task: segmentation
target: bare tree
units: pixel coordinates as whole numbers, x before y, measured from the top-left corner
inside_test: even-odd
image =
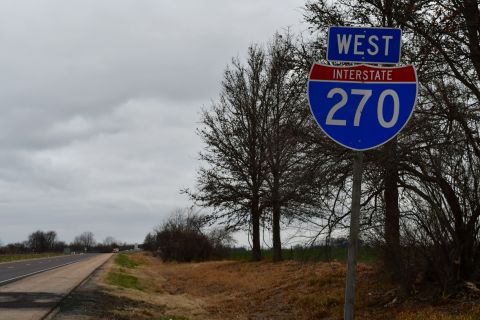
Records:
[[[57,241],[57,235],[55,231],[50,231],[46,232],[39,230],[30,234],[27,241],[28,245],[34,252],[45,252],[51,250],[53,250]]]
[[[201,122],[204,127],[198,131],[206,146],[200,157],[207,165],[198,171],[197,191],[189,193],[198,205],[214,208],[211,219],[225,223],[229,229],[247,228],[251,230],[252,238],[253,260],[261,260],[260,230],[266,171],[265,166],[265,148],[262,133],[265,122],[265,111],[267,106],[265,102],[266,81],[265,66],[265,54],[259,46],[251,46],[248,51],[247,61],[244,65],[239,59],[234,59],[231,66],[226,70],[222,84],[222,90],[219,101],[203,112]]]
[[[216,258],[224,258],[228,252],[227,248],[234,242],[230,232],[221,228],[216,228],[207,232],[207,225],[205,217],[193,208],[175,209],[170,216],[160,225],[156,227],[152,233],[147,234],[144,243],[144,249],[151,251],[160,256],[164,261],[171,260],[188,262]]]
[[[282,260],[281,220],[288,212],[287,207],[303,201],[306,193],[305,189],[310,188],[311,172],[305,168],[304,161],[306,150],[309,146],[308,142],[303,139],[301,133],[306,126],[311,116],[305,107],[307,103],[304,91],[306,83],[305,78],[302,73],[298,73],[295,53],[296,49],[291,34],[287,33],[282,35],[277,33],[268,47],[267,56],[267,89],[265,101],[268,106],[266,113],[266,124],[263,129],[263,136],[266,153],[266,166],[267,171],[266,180],[267,192],[265,208],[271,211],[272,238],[273,250],[273,260],[278,261]]]
[[[119,243],[115,238],[111,236],[107,236],[103,241],[103,245],[107,246],[111,246],[116,245]]]
[[[95,241],[94,234],[91,232],[87,231],[75,237],[74,241],[74,245],[80,246],[80,247],[85,249],[86,250],[87,250],[93,246],[95,245]]]
[[[330,24],[346,25],[357,24],[377,26],[382,25],[395,25],[403,27],[405,41],[402,48],[404,59],[415,63],[421,86],[416,113],[397,141],[385,146],[382,152],[370,152],[366,154],[373,168],[383,167],[384,195],[378,199],[386,205],[380,212],[385,216],[383,233],[388,249],[397,246],[400,237],[398,221],[402,221],[404,239],[423,252],[430,269],[445,289],[455,288],[464,281],[478,279],[480,253],[478,232],[480,228],[480,206],[479,197],[480,173],[478,169],[480,161],[480,13],[478,0],[417,1],[339,0],[333,7],[327,0],[307,3],[307,20],[321,32]],[[367,186],[377,179],[377,173],[367,170]],[[402,253],[395,249],[389,252],[396,258],[385,261],[396,261]]]
[[[428,237],[428,243],[437,249],[424,252],[430,262],[433,270],[446,290],[456,289],[462,286],[464,281],[475,281],[479,279],[480,240],[478,235],[480,227],[480,174],[479,169],[480,160],[480,12],[478,0],[448,0],[440,1],[424,0],[413,5],[407,2],[400,3],[399,8],[403,14],[398,17],[398,22],[407,30],[416,35],[417,54],[422,64],[427,66],[419,77],[423,87],[423,103],[430,111],[423,121],[431,130],[429,143],[422,145],[417,154],[410,154],[410,166],[401,165],[407,175],[401,183],[416,196],[413,219],[417,224],[417,230],[422,230]]]

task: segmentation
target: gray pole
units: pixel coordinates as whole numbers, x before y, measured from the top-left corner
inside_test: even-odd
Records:
[[[352,193],[351,214],[350,229],[348,253],[346,286],[345,293],[344,316],[344,320],[354,320],[354,314],[355,287],[356,277],[357,254],[358,250],[358,240],[360,215],[361,186],[363,166],[363,153],[359,151],[355,153],[353,164],[353,180]]]

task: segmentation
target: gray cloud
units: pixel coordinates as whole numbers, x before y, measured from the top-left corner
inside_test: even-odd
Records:
[[[296,30],[301,29],[301,1],[246,0],[172,1],[168,0],[38,1],[0,1],[0,219],[0,239],[3,243],[24,240],[28,233],[37,229],[56,230],[62,240],[71,241],[76,234],[86,230],[94,231],[99,241],[109,235],[125,241],[142,241],[145,234],[175,207],[189,205],[188,200],[178,192],[181,188],[193,186],[198,162],[197,155],[203,146],[195,134],[200,108],[217,97],[224,68],[230,61],[232,56],[243,55],[250,43],[268,41],[275,31],[289,26]]]

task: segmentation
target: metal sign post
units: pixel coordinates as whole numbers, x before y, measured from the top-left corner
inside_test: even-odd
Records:
[[[354,315],[355,285],[356,281],[356,270],[358,250],[358,239],[360,219],[361,181],[362,183],[363,159],[363,152],[359,151],[355,155],[353,163],[353,180],[352,193],[351,214],[350,229],[348,253],[347,264],[347,271],[344,310],[344,320],[354,320]]]
[[[311,111],[323,132],[338,144],[356,151],[353,163],[353,175],[350,232],[348,254],[344,312],[344,320],[354,320],[354,309],[360,214],[361,189],[363,165],[363,151],[379,147],[397,135],[403,128],[411,117],[415,106],[418,86],[415,68],[411,65],[396,67],[381,67],[366,65],[365,63],[386,63],[395,64],[400,61],[401,41],[401,30],[393,28],[370,28],[330,27],[328,41],[327,60],[339,62],[364,63],[360,65],[346,66],[315,64],[312,67],[308,84],[308,97]]]

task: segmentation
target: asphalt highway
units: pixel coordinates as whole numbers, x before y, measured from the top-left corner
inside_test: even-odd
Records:
[[[46,258],[27,260],[4,263],[0,263],[0,286],[23,278],[35,274],[70,264],[85,260],[97,255],[98,254],[79,254],[75,255],[69,255]]]

